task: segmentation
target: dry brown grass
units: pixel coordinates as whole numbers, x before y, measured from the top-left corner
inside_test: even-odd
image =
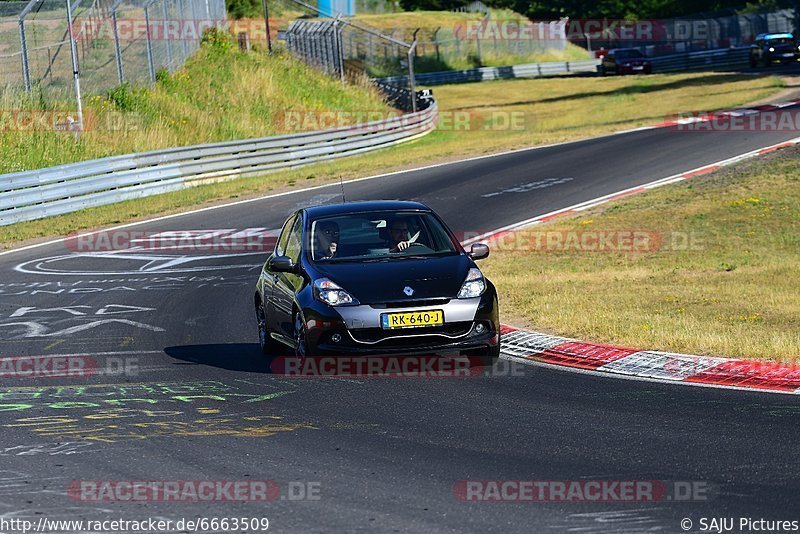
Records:
[[[665,237],[661,250],[643,253],[558,250],[559,246],[532,251],[496,251],[482,266],[500,290],[505,321],[570,337],[648,349],[733,357],[749,357],[800,362],[800,177],[800,149],[792,147],[765,160],[754,160],[690,181],[667,186],[590,210],[570,219],[534,227],[535,232],[562,235],[593,231],[637,230]],[[684,237],[694,239],[694,247],[682,247]]]

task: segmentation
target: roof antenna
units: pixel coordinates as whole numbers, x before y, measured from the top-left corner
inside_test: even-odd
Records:
[[[344,189],[342,176],[340,174],[340,184],[342,195],[342,199],[343,203],[346,203],[346,199]]]

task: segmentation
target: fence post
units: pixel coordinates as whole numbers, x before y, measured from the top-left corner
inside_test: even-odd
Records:
[[[151,83],[155,83],[155,72],[153,55],[149,14],[149,6],[152,4],[154,0],[148,0],[144,6],[144,10],[146,29],[146,47],[148,63],[149,73]]]
[[[418,41],[414,40],[408,50],[408,62],[409,84],[411,96],[412,112],[416,113],[417,109],[416,94],[416,87],[414,69],[414,57]]]
[[[73,70],[73,76],[77,107],[78,123],[78,132],[82,132],[84,127],[82,105],[80,82],[79,67],[74,33],[71,0],[65,0],[67,11],[68,34],[70,42],[70,47]]]
[[[272,47],[270,31],[269,17],[268,4],[268,0],[262,0],[262,7],[265,24],[266,37],[268,50],[268,54],[272,52]]]
[[[178,0],[179,22],[185,20],[185,7],[184,0]],[[187,40],[185,36],[181,39],[183,51],[183,56],[182,60],[185,61],[189,54],[188,49],[188,44]]]
[[[438,38],[438,34],[441,28],[442,27],[437,27],[434,32],[433,35],[434,44],[437,62],[440,62],[440,50]]]
[[[32,89],[31,84],[28,55],[26,38],[24,24],[24,18],[20,18],[19,23],[19,30],[21,50],[21,56],[25,90],[30,93]]]
[[[338,62],[338,68],[340,76],[340,80],[343,85],[345,84],[344,61],[344,48],[342,38],[342,31],[340,25],[341,23],[340,18],[341,14],[338,14],[335,20],[334,24],[335,52],[335,56],[337,56]]]
[[[124,84],[124,75],[122,57],[119,37],[117,15],[117,11],[122,1],[123,0],[117,0],[112,7],[112,25],[114,38],[115,54],[117,65],[118,80],[120,84]]]
[[[167,0],[162,0],[162,8],[163,18],[161,28],[162,26],[162,38],[164,39],[166,48],[167,56],[167,68],[169,71],[172,64],[172,56],[171,45],[167,30],[166,29],[167,21],[169,17],[168,12]],[[207,18],[206,23],[211,22]]]

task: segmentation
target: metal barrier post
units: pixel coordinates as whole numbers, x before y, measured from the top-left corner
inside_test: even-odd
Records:
[[[167,57],[167,70],[171,71],[172,61],[172,53],[170,40],[168,34],[166,30],[166,25],[169,17],[168,12],[167,0],[163,0],[162,3],[163,20],[162,23],[162,36],[165,42]]]
[[[272,53],[272,49],[269,20],[268,0],[262,0],[263,13],[265,24],[267,45],[268,47],[268,53]]]
[[[117,11],[123,0],[116,0],[111,9],[112,15],[112,23],[115,51],[115,55],[117,66],[117,70],[118,80],[120,84],[124,84],[124,74],[121,49],[120,45],[118,28]]]
[[[144,10],[146,30],[146,46],[148,63],[149,73],[151,83],[155,83],[155,72],[151,38],[151,32],[149,14],[149,6],[156,0],[149,0],[144,5]]]
[[[30,68],[28,55],[27,42],[24,24],[26,16],[27,16],[39,0],[30,0],[20,13],[18,18],[20,43],[21,47],[21,57],[25,90],[29,92],[32,90],[32,85],[30,75]]]
[[[412,112],[417,113],[416,91],[416,87],[414,71],[414,56],[417,44],[417,40],[414,40],[411,45],[408,51],[408,62],[409,84],[411,95]]]
[[[21,55],[23,75],[24,84],[26,92],[31,92],[32,89],[31,84],[27,47],[26,36],[25,34],[24,19],[20,17],[19,24],[19,31],[21,50]]]
[[[84,127],[82,105],[81,91],[80,84],[79,66],[73,26],[73,8],[70,0],[65,0],[67,11],[68,35],[69,35],[71,56],[72,60],[74,87],[76,95],[78,122],[78,132],[82,132]],[[76,7],[81,1],[77,0]]]

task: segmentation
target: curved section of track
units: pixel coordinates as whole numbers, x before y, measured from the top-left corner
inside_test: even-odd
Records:
[[[160,517],[267,516],[276,531],[400,530],[405,531],[481,531],[679,532],[681,518],[745,516],[797,520],[800,470],[795,459],[800,426],[800,405],[795,398],[615,380],[534,367],[517,368],[515,373],[470,379],[292,380],[271,375],[259,356],[251,305],[253,286],[264,252],[177,255],[162,251],[84,256],[62,242],[0,256],[0,355],[61,355],[82,361],[99,372],[90,378],[2,379],[0,407],[4,489],[0,512],[5,517],[96,519]],[[348,199],[404,198],[422,200],[435,208],[456,231],[479,233],[793,138],[796,133],[687,133],[655,129],[500,155],[346,184]],[[463,502],[463,480],[588,481],[654,480],[673,489],[675,481],[707,489],[693,500],[598,502]],[[151,502],[145,507],[123,502],[99,502],[67,496],[67,488],[77,480],[254,480],[274,480],[285,497],[273,502]],[[275,229],[297,206],[339,199],[338,184],[136,225],[125,232],[192,230]],[[319,499],[288,499],[292,481],[319,489]]]

